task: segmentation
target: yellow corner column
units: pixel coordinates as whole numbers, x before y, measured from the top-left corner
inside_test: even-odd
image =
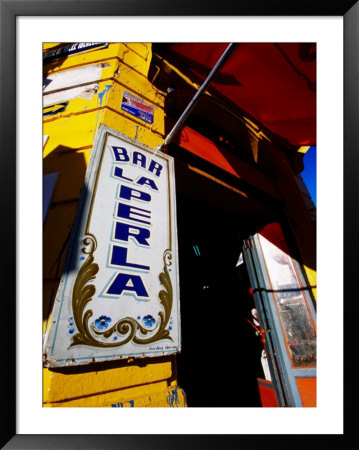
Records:
[[[152,148],[156,148],[164,140],[164,96],[154,88],[147,77],[152,55],[151,44],[139,43],[128,44],[120,43],[103,44],[72,54],[61,54],[64,44],[44,44],[43,133],[44,137],[43,162],[44,187],[50,200],[44,209],[43,258],[43,332],[51,318],[51,308],[59,283],[66,253],[69,237],[75,216],[94,139],[100,124],[104,124]],[[116,362],[96,363],[85,366],[43,370],[43,406],[50,407],[186,407],[185,393],[177,385],[175,355],[157,358],[129,359]],[[123,95],[134,95],[153,107],[153,124],[148,123],[130,114],[121,108]]]

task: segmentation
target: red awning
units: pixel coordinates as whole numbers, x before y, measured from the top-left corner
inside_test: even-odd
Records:
[[[238,43],[220,71],[215,77],[209,88],[221,95],[238,106],[261,124],[294,145],[301,146],[316,145],[316,45],[308,43]],[[187,74],[203,81],[214,66],[226,48],[228,44],[224,43],[166,44],[169,51],[166,57],[171,63],[171,55]]]
[[[188,151],[204,159],[230,174],[258,188],[276,198],[279,198],[278,193],[271,180],[254,168],[242,161],[237,157],[229,152],[220,148],[210,140],[185,125],[174,139],[175,142]]]

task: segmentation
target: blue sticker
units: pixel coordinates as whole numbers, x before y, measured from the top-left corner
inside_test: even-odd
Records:
[[[144,102],[143,100],[134,96],[128,92],[124,91],[122,100],[121,105],[121,109],[136,117],[145,122],[151,124],[153,123],[153,106]]]

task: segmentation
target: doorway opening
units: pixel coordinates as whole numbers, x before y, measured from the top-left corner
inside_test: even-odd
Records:
[[[250,284],[246,266],[240,259],[243,240],[248,237],[251,228],[255,232],[249,213],[246,217],[214,204],[209,198],[205,201],[177,191],[177,210],[181,311],[182,351],[177,358],[178,382],[187,395],[187,403],[189,407],[260,407],[261,403],[258,389],[257,378],[265,378],[261,364],[262,344],[249,322],[252,310],[255,306],[250,290]],[[224,199],[223,205],[228,204]]]

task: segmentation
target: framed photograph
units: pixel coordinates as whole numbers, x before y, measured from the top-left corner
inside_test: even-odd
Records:
[[[3,332],[3,395],[2,448],[214,448],[233,448],[263,445],[287,447],[295,437],[304,447],[328,438],[328,448],[348,448],[355,421],[344,409],[352,396],[355,302],[344,302],[343,290],[354,292],[357,215],[356,185],[358,125],[358,36],[359,8],[356,0],[337,2],[220,2],[112,1],[81,3],[1,0],[0,18],[1,124],[2,240]],[[228,45],[242,43],[242,79],[250,83],[256,73],[246,69],[254,62],[246,46],[275,45],[271,66],[277,67],[276,53],[284,56],[297,71],[285,47],[300,43],[300,57],[308,63],[316,52],[316,90],[312,123],[300,116],[300,109],[283,125],[284,104],[278,99],[275,119],[264,109],[260,120],[252,98],[245,104],[247,86],[225,76],[213,89],[219,102],[204,100],[197,109],[197,119],[183,124],[192,110],[193,92],[205,92],[208,72],[225,63],[210,44]],[[235,124],[223,105],[229,99],[249,114],[241,119],[248,134],[248,151],[257,163],[268,142],[284,139],[288,148],[317,146],[317,204],[316,263],[306,254],[300,266],[288,249],[311,243],[299,225],[279,220],[268,205],[277,205],[286,198],[244,158],[237,161],[231,152],[231,131]],[[222,277],[211,295],[217,272],[212,266],[230,245],[232,210],[227,208],[225,219],[213,183],[228,194],[258,224],[244,223],[235,263],[236,277],[247,266],[246,293],[254,304],[248,326],[261,350],[258,402],[237,399],[250,368],[241,366],[241,353],[252,344],[236,327],[239,312],[212,298],[231,295]],[[42,224],[54,208],[54,191],[58,216],[53,215],[53,227],[61,217],[69,223],[53,253]],[[172,362],[193,346],[185,387],[180,384]],[[192,294],[193,284],[180,281],[185,241],[194,258],[184,277],[199,279],[201,293]],[[214,131],[203,127],[202,113],[229,133],[211,141]],[[57,59],[77,61],[69,77],[56,70]],[[62,117],[55,125],[73,137],[65,141],[50,139],[56,117]],[[313,140],[301,141],[299,127],[317,130]],[[204,378],[211,370],[213,378],[186,391],[193,378]],[[71,375],[82,373],[91,386],[91,393]],[[194,44],[206,44],[208,52],[201,60]],[[134,396],[129,400],[114,394],[129,387]],[[199,259],[209,254],[204,272],[197,273]],[[301,70],[302,82],[315,92],[309,76]],[[212,214],[203,207],[204,196],[211,196]],[[181,304],[181,292],[193,300],[190,307]],[[188,78],[178,70],[188,64],[193,70]],[[110,377],[117,366],[122,368],[120,381]],[[152,66],[144,57],[151,51],[157,57]],[[105,396],[98,390],[102,379],[108,384]],[[126,376],[139,377],[136,383],[126,385]],[[87,144],[86,127],[96,130]],[[312,269],[318,267],[318,285],[312,278]],[[270,224],[259,220],[264,215],[274,217]],[[296,98],[306,102],[298,84]],[[267,87],[276,77],[268,70]],[[70,168],[62,180],[60,166]],[[79,120],[81,110],[88,113],[86,121]],[[155,390],[150,391],[151,377],[157,382]],[[208,231],[204,217],[215,225]],[[192,316],[192,322],[182,321],[182,315]],[[318,359],[315,341],[318,319]],[[344,357],[347,377],[344,396]],[[178,158],[179,149],[189,158]],[[151,358],[161,364],[151,366]]]

